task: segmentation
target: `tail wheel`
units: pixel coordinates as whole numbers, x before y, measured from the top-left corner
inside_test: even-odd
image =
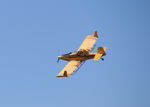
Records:
[[[102,61],[104,61],[104,58],[101,58]]]

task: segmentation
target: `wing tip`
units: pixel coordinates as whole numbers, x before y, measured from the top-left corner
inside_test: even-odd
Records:
[[[56,77],[68,77],[69,75],[68,76],[67,71],[64,71],[63,75],[58,74]]]
[[[98,38],[98,35],[96,30],[95,29],[94,34],[93,36]]]
[[[69,77],[67,76],[56,76],[57,78],[64,77]]]

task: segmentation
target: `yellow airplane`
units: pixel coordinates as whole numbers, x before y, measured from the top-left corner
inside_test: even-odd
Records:
[[[96,30],[93,35],[88,35],[83,42],[78,50],[74,52],[70,52],[70,53],[59,56],[58,57],[58,62],[60,58],[61,59],[64,60],[69,61],[67,65],[63,68],[61,72],[58,73],[57,77],[66,77],[70,76],[75,69],[79,67],[79,65],[80,65],[84,62],[89,59],[94,59],[95,61],[100,59],[100,57],[103,61],[105,59],[101,58],[101,57],[106,55],[105,50],[108,48],[106,47],[98,47],[97,49],[97,53],[90,53],[90,52],[98,37],[97,32]]]

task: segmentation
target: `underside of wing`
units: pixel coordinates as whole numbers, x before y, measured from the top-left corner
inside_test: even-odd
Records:
[[[64,67],[62,71],[58,73],[57,77],[66,77],[70,76],[75,69],[81,64],[81,61],[69,61],[71,62],[67,62],[69,63]]]
[[[83,50],[85,50],[90,51],[93,46],[95,43],[98,37],[97,34],[96,30],[94,33],[94,35],[87,36],[83,42],[78,50],[78,51]]]

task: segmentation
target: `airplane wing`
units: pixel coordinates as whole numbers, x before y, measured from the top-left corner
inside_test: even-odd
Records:
[[[94,35],[87,36],[83,42],[78,50],[78,51],[81,50],[85,50],[90,51],[93,46],[95,43],[98,37],[97,32],[96,30],[94,33]]]
[[[77,61],[73,60],[74,61],[69,61],[67,65],[64,67],[62,71],[58,73],[57,77],[66,77],[70,76],[75,69],[82,63],[81,61]]]

